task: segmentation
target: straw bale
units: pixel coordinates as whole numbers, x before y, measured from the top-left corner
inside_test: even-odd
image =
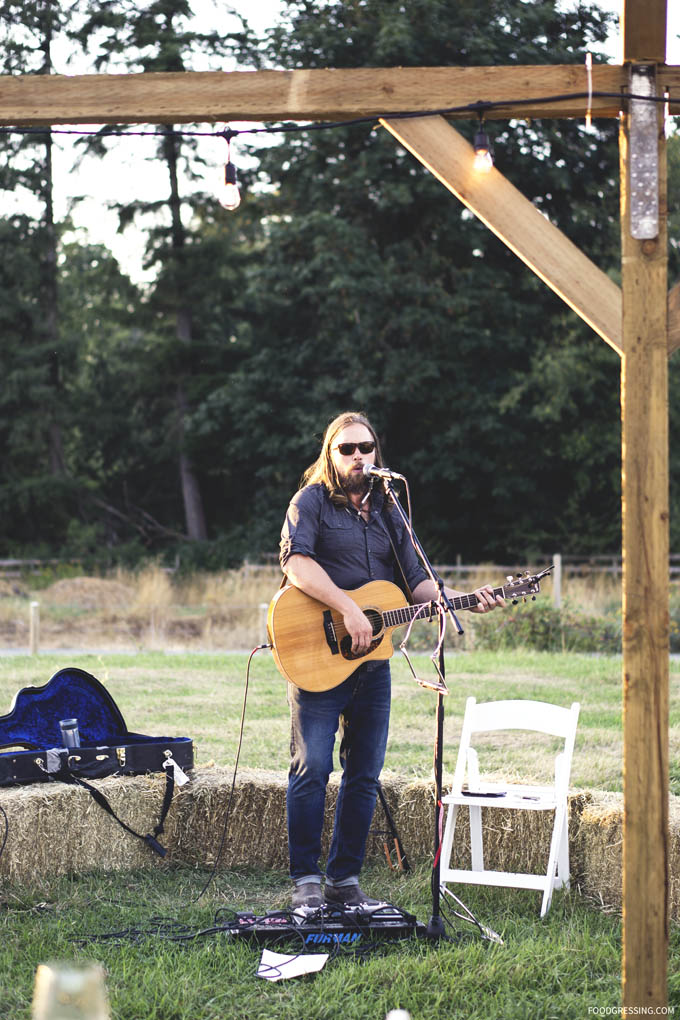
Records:
[[[144,843],[126,833],[93,799],[86,790],[57,782],[0,789],[0,803],[8,817],[8,842],[0,858],[0,878],[30,885],[43,877],[94,870],[124,870],[171,865],[226,868],[251,867],[286,869],[288,856],[285,800],[287,777],[285,773],[241,769],[233,786],[232,769],[206,766],[193,770],[191,783],[176,790],[160,841],[169,851],[163,860]],[[621,909],[622,795],[580,791],[570,795],[570,859],[573,885],[608,909]],[[539,872],[546,866],[552,822],[551,812],[511,812],[500,809],[482,809],[486,867],[491,869]],[[432,860],[434,815],[433,781],[408,779],[387,773],[380,782],[404,850],[411,863]],[[163,773],[132,777],[112,776],[92,783],[104,792],[118,816],[139,833],[151,832],[158,822],[165,788]],[[671,916],[680,920],[680,798],[670,797],[670,890]],[[384,859],[384,842],[392,846],[384,813],[378,803],[366,856]],[[468,811],[460,811],[453,859],[463,867],[470,866]],[[327,853],[340,778],[336,773],[329,782],[322,852]],[[4,830],[0,816],[0,842]],[[230,818],[225,834],[226,811]]]
[[[0,877],[27,883],[44,876],[95,870],[123,870],[170,864],[231,868],[247,866],[286,869],[288,860],[285,794],[288,780],[285,773],[240,769],[232,792],[232,770],[227,768],[207,767],[194,769],[190,785],[176,789],[160,841],[168,852],[163,861],[142,842],[125,832],[83,789],[59,783],[37,784],[0,789],[0,804],[7,812],[9,827],[7,844],[0,858]],[[91,782],[105,794],[117,816],[142,835],[153,830],[159,819],[165,784],[164,774],[133,777],[113,777]],[[340,778],[336,773],[329,781],[322,846],[323,855],[328,852]],[[383,856],[383,831],[388,828],[379,806],[374,824],[379,833],[368,840],[367,857]],[[399,791],[403,781],[387,778],[382,782],[394,819],[400,813]],[[225,834],[226,811],[230,817]]]
[[[193,865],[213,866],[217,858],[220,869],[248,866],[286,869],[288,865],[288,848],[286,814],[286,773],[241,769],[231,795],[231,769],[216,768],[196,770],[191,799],[182,801],[178,809],[176,837],[177,842],[170,859]],[[322,837],[322,855],[328,853],[340,779],[337,774],[330,777],[326,799],[325,822]],[[382,844],[369,839],[368,856],[383,855]],[[228,809],[229,819],[224,842],[220,848]]]
[[[160,860],[146,844],[128,834],[99,806],[85,789],[57,782],[0,789],[0,804],[7,814],[8,828],[7,844],[0,858],[0,877],[28,884],[44,876],[84,872],[90,870],[127,870],[147,866],[153,858]],[[151,832],[159,820],[165,785],[164,774],[132,777],[110,777],[92,782],[102,791],[121,820],[141,834]],[[174,815],[181,797],[176,796],[166,821],[166,834],[159,840],[165,847],[173,844]]]
[[[392,814],[405,852],[410,861],[432,858],[434,833],[434,787],[432,781],[422,779],[408,782],[401,781],[397,786],[398,794],[396,809]]]
[[[275,868],[285,867],[287,862],[287,847],[285,797],[287,777],[282,773],[243,769],[239,771],[232,795],[232,770],[225,768],[214,767],[195,770],[190,797],[184,797],[178,804],[174,844],[170,860],[197,866],[215,866],[216,860],[220,869],[252,865]],[[227,810],[230,818],[225,833]]]
[[[482,808],[482,824],[485,853],[485,867],[495,870],[523,872],[540,872],[547,864],[553,820],[552,812],[522,811],[511,811],[498,808]],[[415,859],[432,856],[434,839],[434,789],[432,781],[420,780],[403,785],[400,792],[397,827],[406,853]],[[469,812],[463,809],[458,814],[452,858],[459,867],[467,868],[471,867],[470,849]],[[575,828],[577,820],[589,795],[585,794],[573,794],[569,799],[570,833]]]
[[[592,792],[590,801],[581,815],[579,830],[576,837],[582,856],[582,868],[579,879],[582,892],[596,900],[599,904],[608,909],[620,910],[622,905],[623,796],[619,793]],[[680,797],[669,795],[669,915],[675,920],[680,920]]]

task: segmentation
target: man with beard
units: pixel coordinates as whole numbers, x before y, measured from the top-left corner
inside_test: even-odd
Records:
[[[390,715],[390,668],[387,660],[367,660],[346,679],[330,690],[308,692],[288,682],[288,698],[291,711],[291,760],[287,798],[290,873],[294,884],[291,906],[317,908],[325,902],[319,865],[326,789],[332,767],[336,731],[341,730],[340,758],[343,770],[326,870],[325,900],[329,905],[350,906],[378,903],[361,891],[359,877],[376,800],[378,780],[384,761]],[[375,580],[401,581],[403,571],[414,604],[438,598],[438,591],[418,559],[397,511],[386,502],[382,486],[373,486],[363,467],[383,464],[377,433],[364,414],[346,411],[328,425],[319,456],[303,475],[302,484],[290,503],[282,531],[280,562],[288,581],[308,595],[340,613],[357,657],[368,653],[373,636],[370,622],[347,592]],[[476,612],[485,612],[505,603],[487,585],[476,590]],[[449,597],[462,594],[446,587]],[[395,563],[393,543],[401,566]]]

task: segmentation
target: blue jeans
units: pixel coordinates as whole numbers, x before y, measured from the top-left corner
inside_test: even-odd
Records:
[[[291,711],[291,761],[287,794],[288,833],[291,877],[295,879],[320,875],[319,863],[327,782],[333,767],[333,750],[337,730],[342,730],[340,757],[343,773],[336,806],[333,834],[326,869],[327,876],[337,882],[359,874],[375,807],[378,780],[384,761],[389,725],[391,685],[389,662],[371,661],[360,666],[340,685],[328,691],[308,692],[288,683],[288,698]]]

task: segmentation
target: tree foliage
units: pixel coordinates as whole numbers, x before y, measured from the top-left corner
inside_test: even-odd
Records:
[[[618,426],[618,359],[500,243],[384,132],[360,126],[285,136],[279,145],[260,154],[260,171],[276,189],[265,205],[274,215],[264,253],[249,277],[250,324],[257,343],[210,406],[213,430],[233,435],[228,463],[256,458],[257,470],[250,489],[260,530],[274,538],[276,522],[325,422],[345,406],[362,406],[378,423],[394,466],[414,480],[414,502],[427,544],[439,556],[507,557],[549,548],[609,549],[619,535]],[[264,51],[265,64],[285,67],[582,62],[586,51],[605,38],[606,20],[583,4],[577,14],[558,14],[553,3],[494,2],[452,5],[439,0],[408,4],[337,2],[319,6],[295,0],[287,5],[289,22],[269,35]],[[503,172],[606,271],[616,272],[618,256],[618,162],[614,127],[605,126],[590,134],[574,122],[494,124],[496,161]],[[240,442],[238,421],[245,421],[250,439],[247,453]]]
[[[22,520],[4,522],[0,539],[5,548],[41,547],[111,557],[172,550],[215,565],[275,550],[286,504],[305,467],[315,458],[325,423],[344,408],[362,408],[378,424],[390,465],[409,477],[417,530],[431,557],[515,561],[541,553],[615,551],[620,541],[619,358],[381,127],[359,124],[280,133],[272,146],[237,144],[252,160],[239,171],[246,195],[237,213],[227,214],[199,187],[200,151],[168,126],[158,148],[169,169],[169,192],[150,205],[120,206],[122,225],[146,213],[148,263],[157,267],[156,283],[144,290],[127,280],[109,253],[97,246],[63,242],[58,276],[63,373],[65,476],[48,494],[38,420],[47,370],[40,358],[39,280],[32,254],[39,243],[39,225],[25,218],[1,219],[0,244],[22,244],[18,264],[4,267],[7,387],[0,400],[0,433],[10,454],[0,470],[0,503],[7,509],[21,498]],[[550,0],[413,0],[408,5],[392,0],[287,0],[280,23],[258,41],[249,30],[225,36],[196,30],[187,0],[91,0],[71,37],[89,49],[98,68],[165,71],[189,68],[199,51],[210,60],[236,50],[246,65],[275,68],[579,63],[607,37],[609,17],[587,2],[566,13]],[[620,257],[616,125],[601,121],[591,130],[574,120],[490,121],[496,162],[503,173],[600,267],[618,281]],[[186,545],[187,517],[178,468],[180,452],[191,465],[204,507],[208,540]],[[680,176],[676,136],[669,143],[671,189]],[[456,128],[469,136],[475,123],[455,121]],[[106,157],[105,131],[94,150]],[[671,247],[672,273],[677,270],[678,250]],[[671,362],[672,394],[680,380]]]

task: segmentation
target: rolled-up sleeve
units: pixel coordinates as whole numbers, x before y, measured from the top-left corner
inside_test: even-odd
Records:
[[[319,486],[311,486],[297,492],[290,502],[281,532],[280,551],[280,564],[283,570],[290,557],[296,553],[314,558],[319,530],[319,520],[322,497]]]

